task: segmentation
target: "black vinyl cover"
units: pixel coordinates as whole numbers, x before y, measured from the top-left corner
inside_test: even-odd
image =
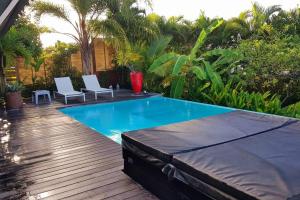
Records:
[[[174,177],[194,187],[198,187],[195,178],[219,189],[239,199],[288,200],[300,200],[300,121],[289,124],[284,127],[260,134],[223,144],[185,153],[180,153],[173,156],[172,164],[177,172],[173,173]]]
[[[132,145],[137,148],[152,155],[153,156],[166,162],[170,162],[173,154],[181,152],[191,151],[231,141],[251,135],[257,134],[284,126],[290,123],[290,119],[286,118],[243,111],[235,111],[210,117],[194,120],[153,128],[136,131],[133,131],[122,134],[122,139],[123,147],[126,146]]]

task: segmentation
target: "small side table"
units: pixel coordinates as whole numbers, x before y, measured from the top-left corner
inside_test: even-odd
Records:
[[[44,100],[47,95],[49,102],[50,104],[51,102],[51,100],[50,91],[46,90],[38,90],[31,92],[33,93],[32,96],[32,100],[33,104],[35,101],[35,104],[38,104],[38,97],[40,96],[44,96]]]

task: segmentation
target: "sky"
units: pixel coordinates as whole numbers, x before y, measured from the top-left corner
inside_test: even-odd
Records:
[[[251,8],[253,1],[249,0],[152,0],[153,4],[152,10],[148,9],[148,13],[154,12],[158,14],[166,17],[182,15],[189,20],[195,20],[199,15],[202,10],[209,17],[223,17],[224,19],[228,19],[232,17],[238,16],[240,12],[244,11]],[[43,16],[40,22],[40,25],[49,27],[61,31],[59,32],[75,33],[71,26],[53,17]],[[265,7],[273,5],[281,5],[283,9],[288,10],[295,8],[300,5],[300,0],[257,0],[258,4],[265,6]],[[42,34],[41,39],[44,47],[54,45],[57,40],[68,42],[73,42],[72,39],[64,35],[51,33],[52,34]],[[60,4],[64,1],[58,0],[47,0],[56,3]],[[70,13],[71,17],[75,19],[75,13]],[[66,4],[63,6],[68,7],[68,5]]]

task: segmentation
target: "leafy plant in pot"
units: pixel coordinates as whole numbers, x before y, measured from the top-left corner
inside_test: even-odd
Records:
[[[132,47],[130,51],[126,53],[126,54],[123,58],[121,55],[123,62],[124,63],[129,64],[130,62],[129,68],[131,72],[130,74],[130,78],[132,86],[134,93],[138,94],[141,93],[142,87],[143,87],[144,77],[146,82],[148,82],[151,80],[152,74],[147,73],[148,71],[149,66],[153,63],[153,61],[163,54],[166,50],[168,46],[168,45],[172,39],[172,37],[166,36],[161,36],[156,39],[156,40],[152,41],[149,45],[145,44],[140,44],[138,43],[133,46]]]
[[[9,109],[17,109],[21,108],[23,104],[23,100],[22,97],[21,92],[24,88],[24,86],[18,82],[14,82],[16,83],[6,85],[6,92],[5,96],[6,102],[6,107]]]

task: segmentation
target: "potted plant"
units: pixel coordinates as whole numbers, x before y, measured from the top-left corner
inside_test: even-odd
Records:
[[[9,109],[18,109],[23,106],[23,101],[22,97],[21,92],[24,88],[24,86],[18,82],[16,82],[12,84],[8,84],[6,87],[6,93],[5,97],[6,101],[6,107]]]
[[[126,53],[125,56],[120,56],[117,58],[121,58],[121,63],[125,63],[128,67],[129,64],[130,73],[130,77],[131,83],[134,93],[138,94],[141,93],[143,86],[144,74],[145,76],[145,80],[147,80],[149,73],[147,73],[148,69],[157,58],[164,54],[168,46],[172,39],[172,37],[166,36],[161,36],[155,40],[150,43],[149,45],[136,43],[136,44],[131,46],[129,52]]]
[[[130,69],[130,79],[132,88],[135,94],[140,94],[142,90],[143,84],[143,73],[139,71],[134,70],[133,66],[129,67]]]

